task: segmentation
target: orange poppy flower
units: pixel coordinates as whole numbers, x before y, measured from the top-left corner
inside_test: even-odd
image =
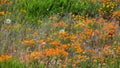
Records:
[[[5,12],[3,10],[1,13],[0,11],[0,15],[5,15]]]

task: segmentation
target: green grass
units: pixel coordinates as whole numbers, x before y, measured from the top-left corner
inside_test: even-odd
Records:
[[[98,13],[99,6],[100,6],[99,2],[92,2],[85,0],[43,0],[45,1],[41,0],[28,0],[30,1],[26,0],[22,0],[22,3],[20,0],[20,5],[18,5],[18,9],[19,8],[26,10],[27,10],[27,14],[33,16],[37,17],[48,16],[55,14],[58,14],[59,12],[60,15],[66,13],[70,13],[72,12],[74,14],[86,15],[91,16],[96,16],[94,15]],[[95,9],[92,8],[94,7]]]
[[[44,68],[44,64],[36,64],[36,62],[33,62],[29,64],[29,65],[23,62],[19,62],[21,61],[16,59],[18,58],[15,59],[15,58],[11,59],[7,60],[9,61],[4,61],[0,62],[0,68]]]
[[[11,60],[5,61],[0,62],[0,68],[28,68],[25,64],[20,62],[20,61],[13,59],[9,59]]]

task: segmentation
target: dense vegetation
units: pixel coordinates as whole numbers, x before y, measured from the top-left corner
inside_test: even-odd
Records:
[[[115,11],[118,6],[119,3],[115,1],[110,1],[106,3],[102,3],[101,1],[97,1],[91,2],[91,0],[43,0],[45,1],[41,0],[28,0],[30,1],[26,0],[23,0],[21,4],[21,8],[26,10],[29,12],[27,13],[33,16],[43,16],[50,15],[48,16],[59,13],[61,15],[67,13],[79,14],[84,16],[88,16],[95,17],[97,14],[98,16],[99,11],[103,11],[103,13],[109,13],[110,15],[110,12]]]
[[[0,0],[0,68],[120,68],[120,14],[120,0]]]

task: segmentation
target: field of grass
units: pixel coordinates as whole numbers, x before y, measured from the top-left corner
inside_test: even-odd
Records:
[[[120,0],[0,0],[0,68],[120,68]]]

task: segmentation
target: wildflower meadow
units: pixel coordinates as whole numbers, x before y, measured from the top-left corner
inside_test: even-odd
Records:
[[[0,68],[120,68],[120,0],[0,0]]]

